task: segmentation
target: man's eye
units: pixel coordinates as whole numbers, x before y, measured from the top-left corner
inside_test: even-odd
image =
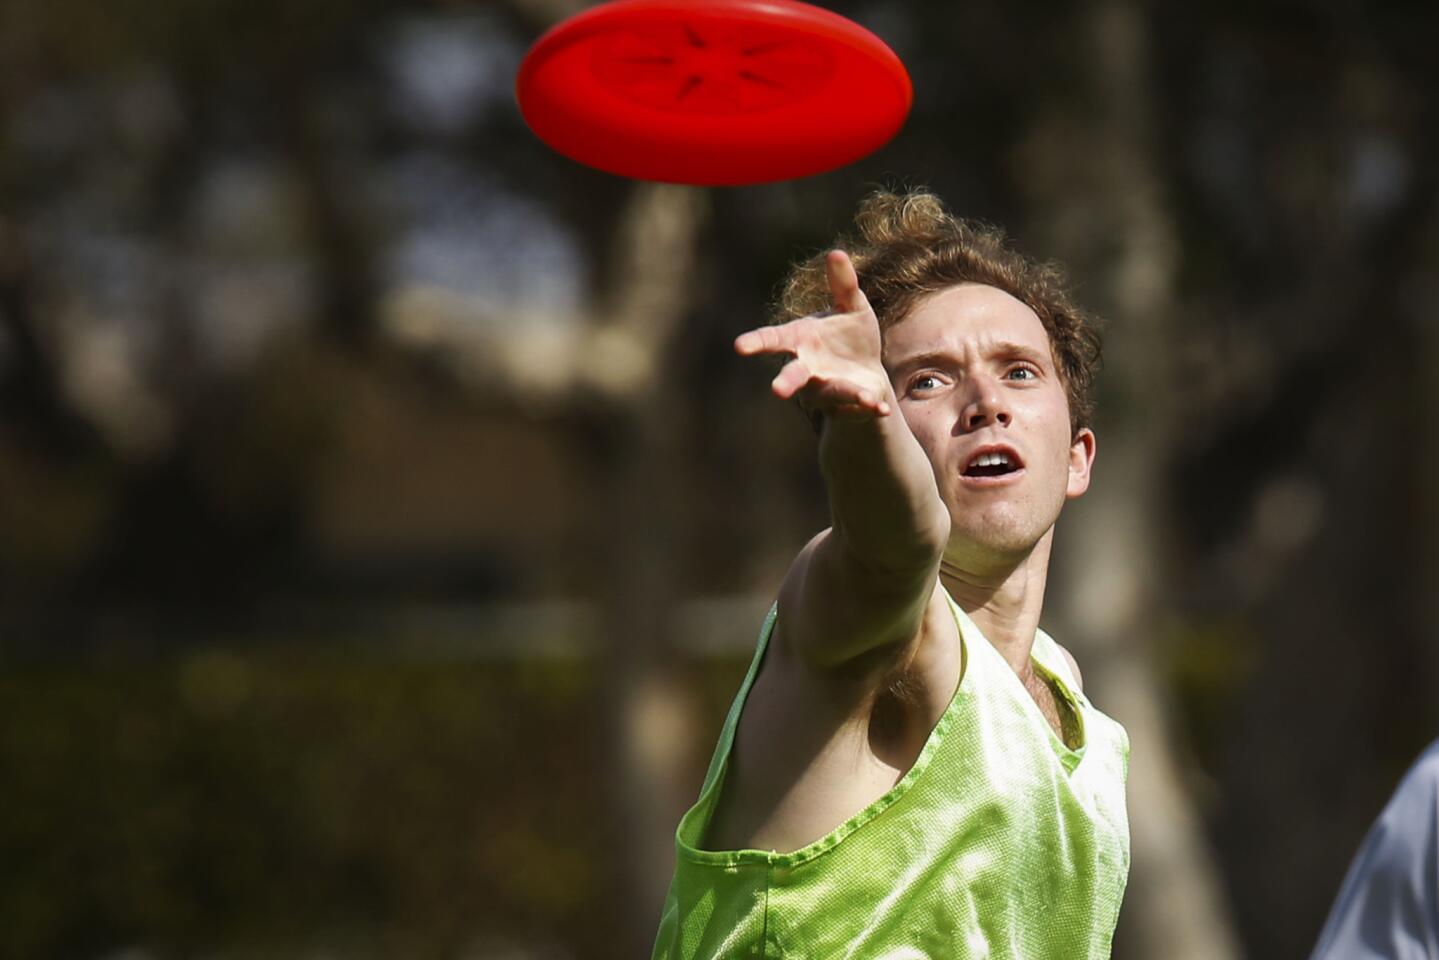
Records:
[[[1009,372],[1008,377],[1020,379],[1034,379],[1037,375],[1034,370],[1028,367],[1016,367]]]
[[[936,388],[939,384],[938,378],[933,375],[922,375],[915,378],[911,383],[910,387],[912,391],[921,391]]]

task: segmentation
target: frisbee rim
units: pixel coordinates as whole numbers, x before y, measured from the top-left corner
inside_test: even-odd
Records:
[[[881,148],[901,130],[913,106],[913,84],[901,59],[884,40],[862,25],[838,13],[797,0],[607,0],[552,26],[528,49],[515,78],[515,97],[524,121],[540,140],[576,162],[620,176],[710,186],[752,184],[817,174],[851,163]],[[767,27],[803,36],[849,67],[793,100],[757,111],[727,115],[680,108],[669,110],[632,102],[618,108],[622,95],[602,85],[583,85],[575,95],[556,92],[554,79],[541,81],[545,67],[576,47],[592,43],[612,31],[632,26],[668,25],[688,17],[725,25]],[[827,90],[855,95],[857,68],[868,73],[863,82],[875,83],[883,77],[890,92],[872,97],[853,137],[839,139],[827,152],[799,149],[824,139],[824,132],[804,122]],[[736,160],[738,173],[698,172],[697,167],[717,168],[716,155]],[[596,114],[592,101],[615,97],[618,109]],[[753,159],[755,149],[776,150],[764,160]],[[730,141],[740,145],[726,151]]]
[[[907,116],[913,105],[913,84],[901,59],[884,40],[862,25],[831,10],[798,0],[703,0],[699,3],[680,0],[608,0],[580,12],[550,27],[529,48],[517,73],[516,96],[518,101],[521,88],[557,49],[585,41],[601,34],[604,28],[637,15],[654,14],[700,15],[792,27],[822,43],[840,43],[875,61],[892,73],[902,92],[903,115]]]

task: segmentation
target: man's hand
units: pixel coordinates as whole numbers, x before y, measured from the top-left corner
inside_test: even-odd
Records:
[[[773,393],[784,400],[797,396],[804,409],[839,419],[863,420],[890,415],[892,390],[881,360],[881,339],[878,321],[859,284],[853,264],[845,252],[833,249],[826,257],[826,271],[832,298],[838,313],[806,316],[779,326],[767,326],[746,332],[735,340],[735,349],[740,355],[779,354],[792,356],[772,382]]]

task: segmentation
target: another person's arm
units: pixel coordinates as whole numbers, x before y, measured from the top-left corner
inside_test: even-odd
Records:
[[[1352,861],[1310,960],[1401,960],[1439,956],[1439,740],[1433,741],[1409,770],[1372,827]]]

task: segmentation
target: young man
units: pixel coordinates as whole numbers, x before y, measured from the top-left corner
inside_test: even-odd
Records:
[[[762,629],[753,662],[724,726],[701,796],[676,829],[677,864],[653,953],[656,958],[765,957],[1007,957],[1064,960],[1107,956],[1130,862],[1124,791],[1129,745],[1122,727],[1089,704],[1073,659],[1038,627],[1055,522],[1064,503],[1086,491],[1095,454],[1088,391],[1100,348],[1093,322],[1071,303],[1056,272],[1013,253],[998,233],[951,218],[933,194],[876,192],[863,202],[857,218],[860,236],[800,266],[789,280],[776,323],[739,336],[738,353],[787,358],[771,388],[814,414],[833,524],[799,551]]]

